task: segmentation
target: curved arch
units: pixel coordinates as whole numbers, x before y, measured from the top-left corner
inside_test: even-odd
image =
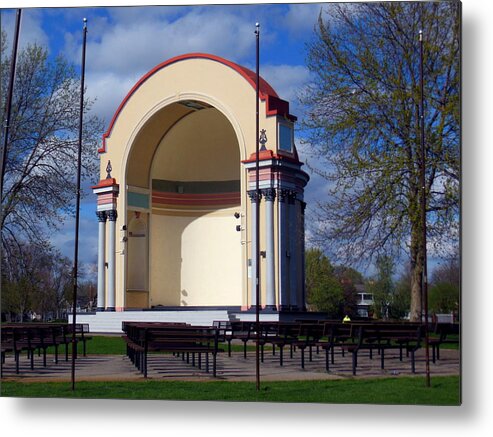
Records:
[[[126,104],[132,96],[148,79],[159,71],[175,63],[191,59],[205,59],[220,63],[232,69],[238,73],[256,90],[255,73],[247,68],[215,55],[200,53],[191,53],[177,56],[161,63],[147,73],[135,84],[122,101],[114,114],[106,132],[102,136],[102,146],[98,151],[100,154],[106,152],[106,140],[111,134],[116,121]],[[259,95],[261,100],[267,102],[266,112],[266,116],[281,115],[295,121],[297,118],[289,113],[289,103],[279,98],[277,94],[270,84],[262,78],[260,78],[260,86]]]
[[[128,182],[128,178],[129,158],[138,136],[152,118],[154,116],[174,103],[178,103],[184,100],[197,100],[211,105],[224,115],[234,129],[238,143],[239,151],[241,161],[248,158],[245,136],[238,121],[233,115],[231,110],[223,105],[220,101],[208,95],[196,93],[183,93],[178,96],[175,95],[165,98],[143,115],[125,144],[123,155],[121,162],[122,166],[120,174],[124,176],[123,183],[125,187]],[[162,132],[162,137],[166,135],[167,131],[173,127],[172,123],[166,132]]]

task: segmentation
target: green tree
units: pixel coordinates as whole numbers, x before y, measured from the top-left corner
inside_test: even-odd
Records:
[[[358,298],[356,285],[364,283],[364,279],[360,272],[351,267],[341,265],[334,268],[334,273],[342,287],[343,293],[343,299],[339,306],[339,311],[338,316],[343,317],[347,315],[354,318],[357,314],[357,306]]]
[[[4,258],[2,269],[3,276],[2,281],[2,292],[1,296],[2,312],[15,320],[24,320],[29,313],[37,313],[43,320],[49,317],[60,318],[66,308],[67,292],[72,282],[71,262],[50,246],[46,245],[26,243],[13,246],[9,258]]]
[[[458,316],[460,305],[460,264],[459,259],[455,257],[440,265],[433,271],[429,292],[429,310],[433,313],[447,313],[454,312]]]
[[[431,313],[437,314],[441,313],[444,314],[453,313],[457,314],[459,309],[460,289],[455,285],[451,283],[436,283],[431,286],[429,292],[429,309]]]
[[[389,315],[390,319],[401,319],[405,317],[409,314],[410,307],[411,289],[411,278],[410,269],[408,269],[397,279],[395,287],[395,292],[392,299],[392,304],[390,308]]]
[[[339,280],[334,274],[334,269],[329,260],[320,249],[311,248],[306,251],[305,265],[306,275],[306,284],[307,300],[309,307],[317,311],[327,312],[330,317],[340,317],[340,309],[344,302],[344,295],[343,288]]]
[[[314,40],[308,47],[307,65],[314,78],[302,96],[307,112],[303,125],[307,133],[306,144],[315,164],[311,169],[331,182],[328,199],[321,202],[315,216],[320,242],[331,242],[326,253],[349,260],[372,260],[385,253],[395,258],[407,252],[411,266],[411,320],[419,320],[421,304],[420,280],[423,269],[420,170],[422,159],[420,151],[420,70],[418,33],[422,28],[424,37],[425,132],[427,161],[426,181],[428,233],[429,243],[437,245],[458,241],[460,154],[459,142],[460,88],[460,2],[382,2],[378,3],[335,3],[327,5],[319,17]]]
[[[390,309],[393,303],[393,299],[395,292],[395,287],[393,279],[394,269],[394,263],[391,257],[385,256],[378,256],[376,261],[377,273],[372,279],[368,281],[366,287],[368,292],[373,294],[374,308],[376,317],[382,319],[386,319],[390,317]]]

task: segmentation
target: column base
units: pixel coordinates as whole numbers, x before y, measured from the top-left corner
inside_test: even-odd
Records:
[[[115,307],[108,307],[104,310],[107,312],[115,312]]]
[[[277,311],[277,306],[275,305],[267,305],[261,309],[264,309],[262,310],[273,311]]]
[[[96,311],[99,312],[104,312],[105,310],[105,308],[103,307],[97,307]]]

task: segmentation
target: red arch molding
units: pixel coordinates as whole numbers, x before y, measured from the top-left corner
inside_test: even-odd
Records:
[[[114,114],[107,130],[103,135],[102,142],[102,147],[98,149],[99,153],[106,153],[106,139],[110,136],[115,123],[120,113],[130,98],[146,80],[160,70],[174,63],[190,59],[206,59],[221,63],[231,68],[236,71],[247,80],[254,89],[256,88],[256,73],[248,69],[233,62],[215,55],[200,53],[191,53],[174,57],[158,65],[147,73],[135,84],[122,101]],[[260,78],[260,89],[259,91],[260,99],[267,102],[267,116],[279,115],[283,116],[292,121],[296,121],[296,117],[289,113],[289,103],[279,98],[277,94],[270,84],[262,78]]]

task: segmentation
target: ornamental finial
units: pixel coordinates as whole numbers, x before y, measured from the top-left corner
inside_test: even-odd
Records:
[[[112,170],[111,161],[108,161],[107,168],[106,166],[107,175],[106,179],[110,179],[112,178],[111,173]]]
[[[261,150],[266,150],[265,143],[266,145],[267,141],[266,131],[267,130],[263,129],[260,131],[260,135],[259,142],[261,145]]]

